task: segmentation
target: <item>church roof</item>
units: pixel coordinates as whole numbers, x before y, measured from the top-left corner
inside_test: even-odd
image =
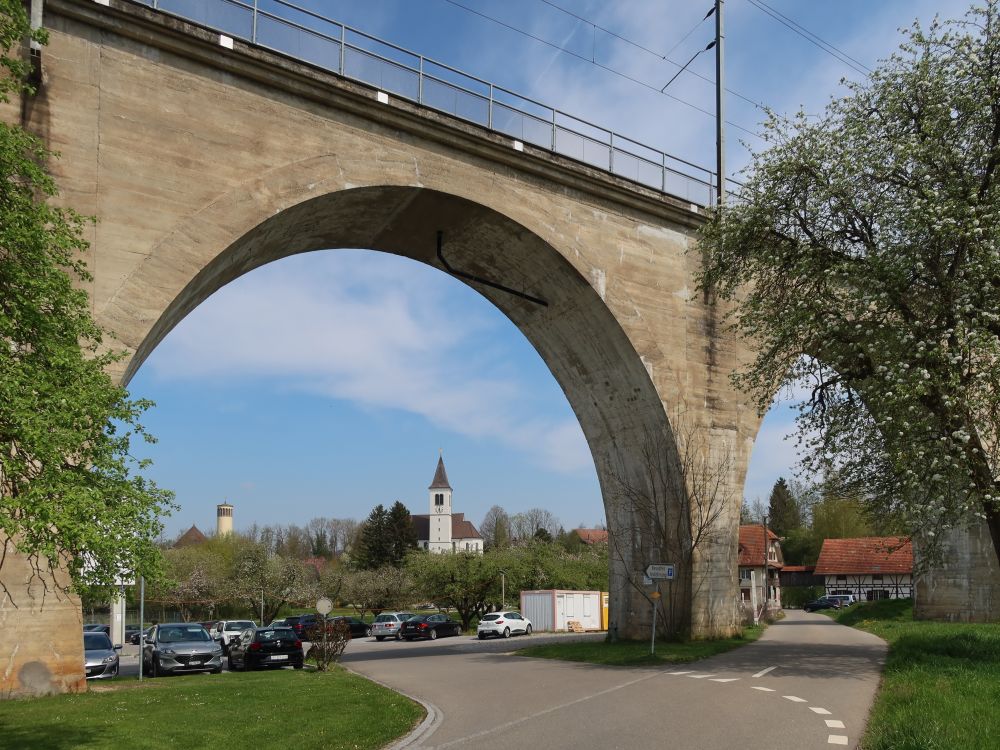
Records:
[[[196,525],[192,525],[186,532],[177,539],[173,546],[175,548],[198,544],[205,542],[207,539],[205,535],[198,529]]]
[[[452,521],[452,539],[456,541],[462,539],[481,539],[482,537],[472,522],[464,519],[464,513],[452,513],[451,517]],[[418,539],[422,541],[430,539],[430,515],[411,515]]]
[[[450,486],[443,462],[443,457],[439,455],[439,459],[434,477],[431,484],[428,489],[445,489],[452,490],[451,486]]]

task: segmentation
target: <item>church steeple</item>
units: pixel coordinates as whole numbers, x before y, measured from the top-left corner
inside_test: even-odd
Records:
[[[437,489],[445,489],[452,490],[451,486],[450,486],[443,461],[443,455],[439,455],[439,459],[435,473],[431,484],[428,489],[432,490]]]
[[[429,548],[433,551],[452,551],[454,547],[452,536],[452,497],[453,491],[449,483],[443,461],[443,456],[440,456],[433,479],[429,488]]]

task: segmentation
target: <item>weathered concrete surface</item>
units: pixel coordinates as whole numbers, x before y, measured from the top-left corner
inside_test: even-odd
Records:
[[[1000,622],[1000,569],[986,522],[965,530],[955,530],[949,534],[945,543],[943,566],[918,575],[915,579],[914,614],[915,618],[969,622]],[[915,551],[919,557],[919,549],[915,544]]]
[[[0,590],[0,699],[44,695],[85,689],[84,661],[82,647],[82,612],[79,598],[60,593],[60,584],[67,582],[63,574],[54,579],[46,567],[35,570],[26,558],[8,552],[4,557]],[[0,552],[8,540],[0,535]]]

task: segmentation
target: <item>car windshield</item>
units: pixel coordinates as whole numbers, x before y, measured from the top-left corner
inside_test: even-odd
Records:
[[[416,615],[409,618],[407,622],[423,622],[428,620],[429,616],[427,615]]]
[[[258,630],[255,637],[258,642],[267,642],[281,640],[297,640],[297,637],[292,629],[288,628],[277,628],[273,629]]]
[[[490,614],[486,614],[482,619],[484,621],[492,621],[497,619],[501,616],[495,612]]]
[[[85,650],[112,650],[112,645],[110,639],[104,633],[96,632],[86,632],[84,635],[84,646]]]
[[[254,623],[249,621],[231,621],[226,623],[224,630],[229,632],[236,631],[240,631],[254,627]]]
[[[173,626],[161,627],[158,633],[158,640],[162,643],[188,642],[195,641],[208,641],[212,640],[204,628],[199,625],[189,626]]]
[[[394,615],[387,615],[383,614],[377,616],[374,622],[378,623],[389,622],[395,622],[398,618]]]

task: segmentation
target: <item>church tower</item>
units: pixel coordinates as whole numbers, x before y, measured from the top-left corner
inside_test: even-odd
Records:
[[[439,456],[439,460],[429,491],[430,508],[429,517],[429,538],[428,549],[436,552],[453,551],[452,528],[452,489],[449,483],[443,461],[443,456]]]

